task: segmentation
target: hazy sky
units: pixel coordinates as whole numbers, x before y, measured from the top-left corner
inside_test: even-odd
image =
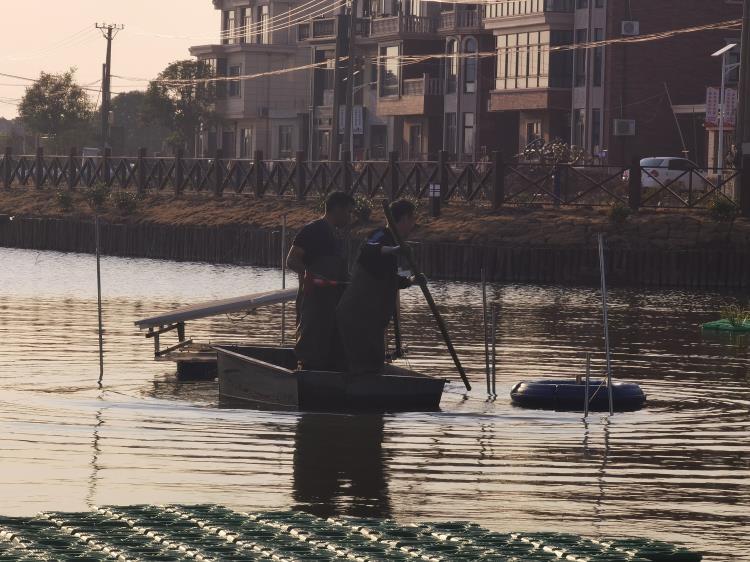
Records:
[[[113,42],[112,73],[123,77],[152,78],[171,61],[189,57],[188,46],[215,43],[219,36],[219,12],[213,8],[212,0],[67,0],[43,0],[36,2],[14,2],[3,0],[0,10],[0,73],[36,79],[41,71],[58,72],[77,66],[77,80],[98,91],[107,43],[94,25],[102,22],[124,24],[125,28]],[[17,115],[15,103],[23,94],[27,81],[0,76],[0,116],[11,118]],[[113,93],[134,89],[144,89],[146,83],[113,78]],[[91,92],[95,100],[98,92]]]

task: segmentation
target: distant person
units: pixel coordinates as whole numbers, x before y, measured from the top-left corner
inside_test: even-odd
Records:
[[[411,249],[399,247],[389,230],[384,227],[372,233],[361,247],[352,275],[352,279],[337,308],[336,315],[349,371],[355,373],[381,373],[384,367],[385,355],[385,332],[396,308],[397,291],[411,286],[417,280],[404,277],[398,274],[398,256],[406,254]],[[414,204],[405,200],[399,200],[390,205],[396,228],[402,239],[408,237],[416,224]]]
[[[300,280],[297,301],[297,326],[295,351],[300,368],[312,370],[337,370],[337,361],[341,364],[341,352],[335,316],[335,310],[349,277],[347,260],[342,239],[337,235],[337,230],[348,226],[354,206],[354,199],[346,193],[334,192],[326,199],[324,216],[304,226],[295,238],[287,258],[287,266],[299,275]]]

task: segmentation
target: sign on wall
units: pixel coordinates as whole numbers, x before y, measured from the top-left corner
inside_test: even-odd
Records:
[[[710,87],[707,88],[706,103],[706,124],[712,126],[719,126],[719,121],[720,95],[721,95],[720,88]],[[732,88],[725,88],[724,113],[724,125],[728,127],[734,127],[736,121],[736,117],[738,102],[737,90]]]

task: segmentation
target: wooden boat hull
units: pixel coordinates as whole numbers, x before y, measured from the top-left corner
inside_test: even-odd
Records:
[[[223,401],[238,402],[266,408],[314,411],[426,411],[438,409],[445,381],[388,364],[383,375],[355,375],[347,373],[318,371],[296,371],[296,360],[293,349],[252,346],[217,346],[219,393]]]

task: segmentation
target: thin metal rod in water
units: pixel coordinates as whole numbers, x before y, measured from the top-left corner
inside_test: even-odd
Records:
[[[492,377],[491,394],[495,397],[497,396],[496,389],[496,368],[497,362],[496,343],[496,339],[498,315],[498,309],[497,304],[493,303],[491,309],[492,319],[491,323],[492,343]]]
[[[100,237],[99,218],[98,214],[95,214],[95,240],[96,262],[97,289],[98,321],[99,351],[99,364],[100,370],[98,383],[101,385],[103,380],[104,371],[103,356],[103,331],[102,308],[101,272],[100,261]]]
[[[489,345],[488,322],[487,300],[486,281],[486,273],[484,268],[481,268],[481,275],[482,301],[484,341],[485,355],[486,376],[487,392],[488,396],[492,395],[490,378],[491,377]]]
[[[601,282],[602,305],[605,345],[607,380],[609,403],[609,414],[613,415],[613,405],[612,382],[610,346],[608,324],[608,311],[607,294],[604,253],[604,239],[603,234],[598,234],[598,241],[599,259]]]
[[[282,279],[282,289],[286,289],[286,260],[287,216],[285,213],[282,218],[281,243],[281,257]],[[281,320],[281,345],[283,346],[285,342],[286,322],[285,303],[282,303]]]
[[[591,356],[590,352],[586,352],[586,365],[585,388],[584,416],[584,418],[588,417],[589,411],[589,405],[590,383],[590,372]]]

